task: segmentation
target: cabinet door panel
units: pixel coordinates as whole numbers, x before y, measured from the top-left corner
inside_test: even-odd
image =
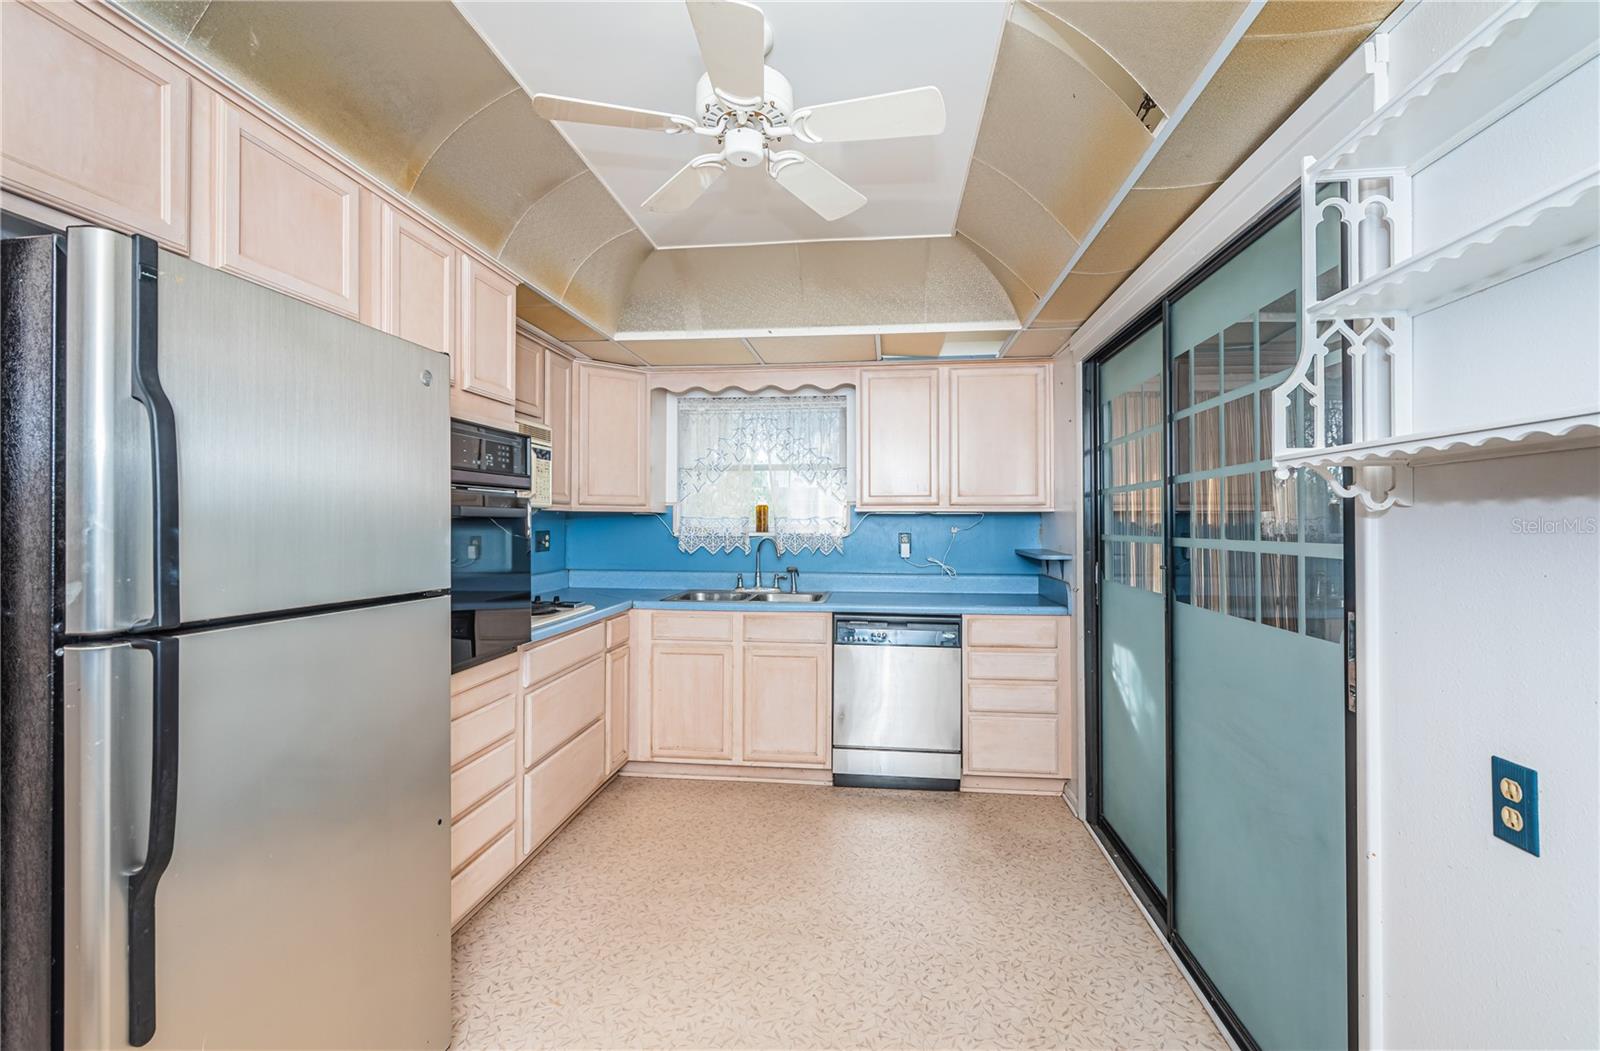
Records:
[[[451,872],[458,872],[479,850],[515,825],[517,791],[515,785],[508,783],[481,805],[453,823],[451,829]]]
[[[744,646],[744,707],[742,759],[746,762],[807,766],[826,766],[829,758],[828,738],[831,720],[831,648],[824,645],[779,645],[751,643]]]
[[[939,427],[940,375],[937,369],[893,368],[860,372],[860,506],[937,506],[940,501],[941,464]]]
[[[544,417],[544,350],[536,341],[519,333],[516,338],[516,361],[515,406],[517,411],[541,421]]]
[[[220,267],[353,318],[359,314],[359,184],[329,162],[265,123],[219,99],[220,140],[219,191]]]
[[[507,404],[515,401],[515,285],[468,255],[462,255],[461,358],[458,374],[461,389]]]
[[[627,743],[629,700],[631,679],[630,649],[626,644],[607,654],[607,725],[608,773],[620,768],[627,761]]]
[[[591,366],[580,363],[576,367],[577,389],[576,435],[574,443],[577,463],[576,500],[579,506],[606,507],[644,507],[647,503],[649,463],[648,378],[641,372]]]
[[[963,506],[1048,508],[1050,504],[1052,412],[1049,385],[1050,366],[1021,366],[1013,368],[984,366],[949,370],[950,458],[950,505]]]
[[[653,757],[731,761],[734,757],[735,648],[732,644],[654,643],[651,655],[651,752]]]
[[[380,284],[380,318],[385,331],[433,350],[456,356],[457,251],[448,241],[424,225],[387,204],[382,205],[382,266]]]
[[[552,431],[552,501],[555,506],[570,506],[572,502],[572,422],[571,418],[573,374],[573,361],[559,354],[547,352],[543,355],[545,366],[545,421]]]
[[[83,7],[68,4],[34,5],[0,4],[0,67],[4,67],[7,90],[0,94],[0,155],[5,186],[23,195],[121,230],[150,234],[172,249],[186,251],[189,239],[190,81],[183,71]]]

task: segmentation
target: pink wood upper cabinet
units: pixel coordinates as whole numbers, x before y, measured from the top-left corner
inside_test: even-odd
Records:
[[[515,408],[519,412],[537,419],[544,419],[544,373],[543,362],[544,350],[538,342],[520,333],[516,337]]]
[[[322,157],[262,121],[219,98],[217,106],[219,157],[217,180],[218,266],[328,309],[353,317],[359,317],[359,244],[360,188],[357,182]]]
[[[190,81],[182,70],[85,8],[75,4],[36,4],[0,3],[0,65],[5,71],[6,90],[0,94],[0,169],[7,189],[80,217],[124,231],[149,234],[176,251],[187,251],[189,236]]]
[[[575,416],[576,505],[582,507],[643,508],[649,505],[649,423],[648,378],[642,371],[577,363],[577,410]]]
[[[949,370],[948,399],[950,458],[949,506],[1048,508],[1051,504],[1052,416],[1048,366],[1029,365],[1014,367],[954,367]]]
[[[467,255],[462,255],[461,356],[458,377],[461,389],[508,404],[515,401],[516,337],[515,284]]]
[[[937,507],[941,499],[940,420],[940,370],[899,367],[861,370],[858,391],[860,423],[860,508]]]
[[[572,502],[573,456],[573,362],[560,354],[545,352],[544,357],[544,421],[552,431],[552,504],[557,507],[570,506]]]
[[[457,321],[456,313],[458,252],[453,245],[427,226],[385,203],[381,209],[381,247],[380,316],[384,331],[433,350],[453,355],[456,349]]]

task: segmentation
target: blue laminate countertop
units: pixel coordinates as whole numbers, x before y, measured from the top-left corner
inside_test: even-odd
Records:
[[[858,592],[832,591],[826,601],[812,603],[718,602],[665,601],[665,597],[685,589],[591,589],[581,588],[561,588],[560,595],[563,600],[593,604],[593,611],[534,627],[530,641],[542,641],[614,616],[631,609],[780,612],[880,613],[944,615],[983,614],[1020,615],[1063,615],[1069,612],[1067,606],[1036,594]]]

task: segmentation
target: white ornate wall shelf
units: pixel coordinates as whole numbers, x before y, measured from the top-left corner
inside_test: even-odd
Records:
[[[1306,158],[1302,176],[1301,352],[1295,366],[1272,396],[1273,462],[1281,478],[1296,469],[1312,470],[1328,481],[1337,493],[1375,511],[1411,503],[1413,465],[1600,443],[1600,406],[1576,412],[1566,403],[1548,416],[1467,427],[1431,428],[1413,417],[1413,390],[1429,377],[1414,375],[1413,318],[1600,244],[1600,169],[1586,170],[1560,187],[1481,222],[1475,213],[1463,223],[1468,231],[1440,247],[1412,255],[1412,177],[1600,54],[1600,33],[1592,6],[1531,0],[1508,4],[1393,98],[1387,96],[1387,40],[1381,35],[1366,45],[1375,111],[1322,159]],[[1339,256],[1318,239],[1318,229],[1329,220],[1337,224]],[[1344,287],[1318,298],[1319,280],[1341,272]],[[1504,353],[1503,347],[1463,348],[1457,359],[1470,369],[1471,352]],[[1600,343],[1600,330],[1588,333],[1590,352]],[[1329,441],[1343,430],[1347,442]]]

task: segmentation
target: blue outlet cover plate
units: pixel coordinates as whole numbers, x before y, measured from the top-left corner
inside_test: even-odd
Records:
[[[1535,856],[1539,856],[1538,781],[1537,771],[1497,756],[1491,756],[1492,823],[1495,836]]]

